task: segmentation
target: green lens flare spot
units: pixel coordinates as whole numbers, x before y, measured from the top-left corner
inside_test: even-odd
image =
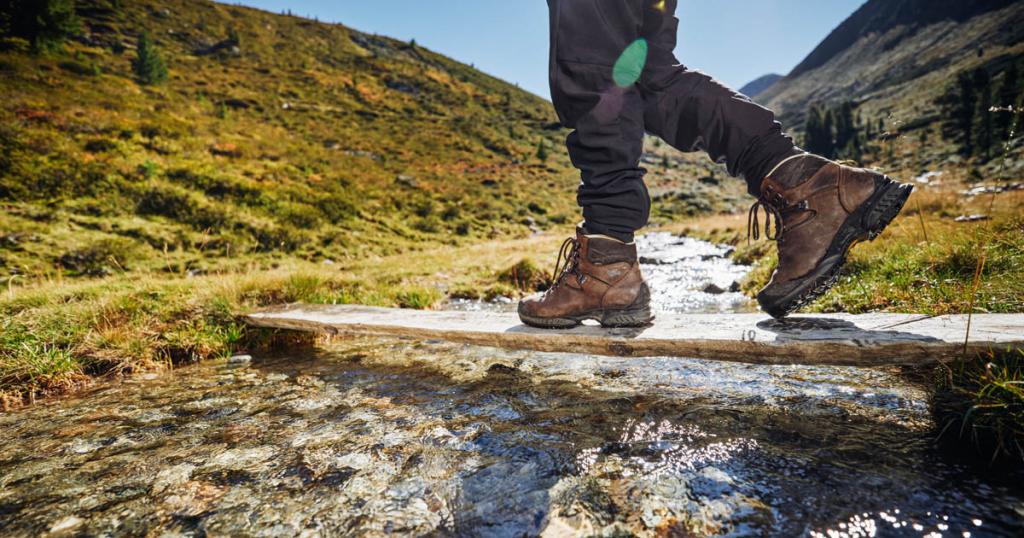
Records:
[[[635,83],[640,77],[646,62],[648,51],[648,46],[647,42],[643,37],[628,45],[613,66],[613,80],[617,86],[625,88]]]

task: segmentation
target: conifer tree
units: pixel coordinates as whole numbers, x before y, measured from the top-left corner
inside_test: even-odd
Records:
[[[1002,79],[994,94],[994,106],[1001,108],[993,118],[995,138],[1000,142],[1005,142],[1009,140],[1014,116],[1017,111],[1015,106],[1024,92],[1024,80],[1022,80],[1018,63],[1013,62],[1003,74]],[[1014,110],[1005,110],[1012,107]]]
[[[834,130],[835,130],[834,137],[833,152],[836,156],[840,156],[851,159],[859,159],[859,138],[853,112],[854,107],[852,101],[845,101],[838,108],[833,110],[833,115],[835,123]]]
[[[959,146],[961,155],[969,156],[974,153],[974,146],[972,133],[974,125],[974,116],[977,109],[977,102],[978,92],[975,84],[976,78],[971,72],[960,72],[957,78],[935,102],[940,106],[940,114],[943,119],[941,126],[941,133],[943,138],[954,142]]]
[[[805,139],[804,144],[807,150],[820,155],[827,156],[831,153],[833,148],[832,143],[831,122],[828,118],[828,113],[823,106],[817,105],[813,105],[808,112],[805,127]]]
[[[24,38],[30,42],[35,52],[51,52],[59,48],[65,40],[80,31],[81,25],[76,13],[74,0],[0,0],[0,35]]]
[[[547,147],[543,139],[539,141],[536,156],[541,162],[546,162],[548,158],[548,152]]]
[[[972,125],[972,138],[973,154],[981,157],[986,160],[990,158],[994,141],[994,133],[993,114],[990,110],[992,106],[991,78],[986,70],[980,68],[975,70],[972,76],[976,94],[975,110]]]
[[[134,71],[140,83],[147,85],[161,84],[167,80],[168,74],[166,66],[155,44],[150,38],[147,33],[143,33],[139,37],[137,45],[137,56],[133,66]]]

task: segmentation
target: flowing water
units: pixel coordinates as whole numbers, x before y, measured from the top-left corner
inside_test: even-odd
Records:
[[[937,451],[925,390],[893,370],[822,367],[769,367],[680,359],[629,359],[500,350],[431,341],[344,339],[324,348],[245,360],[213,362],[98,388],[81,396],[0,415],[0,535],[314,535],[621,536],[1020,536],[1024,529],[1024,475],[970,467]],[[724,310],[750,307],[739,293],[703,293],[709,283],[727,289],[745,270],[727,263],[722,247],[661,234],[642,239],[651,258],[647,267],[661,310]]]

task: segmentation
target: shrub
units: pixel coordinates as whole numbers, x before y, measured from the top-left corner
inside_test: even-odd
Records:
[[[423,309],[431,307],[435,303],[441,299],[441,292],[435,288],[414,287],[399,290],[395,295],[395,300],[401,308]]]
[[[148,159],[139,166],[139,171],[142,176],[147,179],[151,179],[156,176],[159,171],[159,165],[152,161]]]
[[[425,233],[435,233],[439,232],[441,228],[441,224],[439,220],[436,216],[427,216],[414,221],[413,226],[415,229]]]
[[[276,251],[291,252],[308,243],[310,239],[306,233],[288,225],[283,225],[270,228],[254,228],[252,231],[255,239],[258,245],[258,250],[262,252]]]
[[[94,62],[86,63],[75,61],[66,61],[59,64],[60,68],[71,73],[84,76],[99,76],[102,72],[98,64]]]
[[[197,198],[186,191],[174,188],[157,186],[144,192],[135,210],[140,214],[147,215],[160,215],[186,224],[198,230],[215,229],[224,227],[228,222],[227,214],[223,210],[200,202]]]
[[[537,267],[534,263],[527,259],[523,259],[511,267],[503,271],[498,274],[498,281],[509,284],[521,291],[531,291],[545,289],[550,285],[550,279],[548,275]]]
[[[117,146],[113,141],[105,139],[95,139],[87,142],[84,147],[87,152],[94,153],[105,153],[114,150]]]
[[[316,206],[327,219],[333,223],[338,223],[347,221],[358,215],[355,206],[349,201],[340,197],[336,194],[321,199],[316,202]]]
[[[123,269],[127,269],[128,261],[133,258],[137,247],[132,241],[121,238],[105,239],[94,242],[87,246],[69,251],[60,256],[57,261],[64,268],[81,275],[98,276],[104,276],[110,273],[112,266],[117,266]]]

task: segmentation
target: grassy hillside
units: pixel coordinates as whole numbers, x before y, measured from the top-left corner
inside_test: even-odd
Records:
[[[576,217],[574,190],[578,180],[562,150],[563,136],[548,102],[465,65],[415,45],[315,21],[199,0],[110,2],[110,0],[78,1],[83,34],[49,56],[29,54],[27,42],[7,38],[0,54],[0,86],[8,97],[0,108],[0,204],[0,272],[16,276],[14,284],[56,272],[76,276],[145,269],[173,272],[206,272],[287,258],[331,260],[404,251],[426,243],[518,236],[558,225],[569,230]],[[690,192],[714,165],[662,154],[647,155],[655,194],[688,192],[668,205],[668,212],[733,207],[708,203]],[[150,34],[169,66],[170,79],[162,85],[140,85],[131,69],[139,34]]]
[[[403,251],[425,242],[526,234],[532,229],[571,222],[576,178],[559,148],[563,136],[546,101],[421,47],[329,24],[199,0],[109,2],[100,0],[77,2],[84,34],[50,55],[29,54],[26,43],[7,38],[0,59],[0,86],[6,98],[0,108],[0,205],[0,271],[30,279],[59,270],[70,276],[147,269],[174,272],[207,272],[255,262],[265,265],[284,257],[331,260]],[[144,31],[151,35],[169,67],[169,81],[160,85],[139,85],[131,69],[137,38]],[[535,156],[541,143],[550,149],[546,161]]]

